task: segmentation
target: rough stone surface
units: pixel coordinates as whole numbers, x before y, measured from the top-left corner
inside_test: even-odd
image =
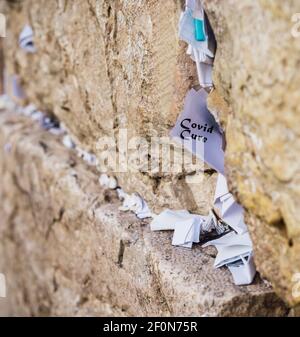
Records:
[[[253,285],[242,287],[235,286],[227,269],[214,270],[213,265],[215,253],[214,249],[197,246],[191,251],[170,246],[172,233],[151,233],[147,222],[137,220],[134,215],[118,212],[119,202],[114,191],[102,190],[97,182],[98,175],[71,152],[65,149],[57,137],[45,132],[26,118],[15,116],[10,112],[1,111],[0,116],[0,172],[2,179],[0,190],[1,201],[0,208],[0,270],[6,275],[8,290],[6,302],[0,301],[0,314],[34,316],[63,315],[114,316],[149,315],[262,316],[285,315],[286,308],[270,287],[257,276]],[[11,144],[11,151],[4,150],[4,144]]]
[[[176,32],[182,1],[165,0],[113,1],[96,0],[84,1],[27,1],[10,2],[6,7],[9,17],[8,37],[5,41],[6,66],[9,73],[18,73],[30,100],[43,109],[53,113],[66,124],[76,139],[84,146],[100,154],[98,138],[104,135],[110,136],[127,127],[128,132],[144,136],[166,136],[180,112],[187,89],[197,83],[194,66],[185,54],[186,45],[178,41]],[[291,16],[298,11],[298,1],[236,0],[202,0],[216,35],[218,47],[215,63],[214,79],[216,90],[210,95],[209,106],[226,131],[226,171],[231,189],[246,210],[249,227],[254,244],[256,263],[261,274],[272,282],[276,292],[292,307],[300,302],[300,298],[293,297],[293,274],[300,272],[299,179],[299,117],[298,90],[300,79],[297,70],[299,62],[299,39],[293,38]],[[205,174],[199,173],[193,177],[204,177],[202,185],[186,184],[184,175],[194,173],[192,169],[183,175],[171,174],[162,177],[154,173],[118,174],[119,181],[126,190],[140,192],[156,211],[168,206],[175,208],[185,208],[202,213],[207,212],[210,207],[215,186],[215,174],[208,170]],[[26,22],[31,24],[36,34],[35,40],[39,52],[34,55],[26,55],[17,47],[17,36]]]
[[[160,144],[154,137],[167,136],[181,109],[187,89],[196,83],[196,74],[193,63],[185,53],[186,47],[184,43],[178,43],[177,28],[181,7],[179,2],[171,0],[163,1],[65,1],[41,1],[27,0],[8,6],[10,17],[5,49],[7,64],[7,72],[11,74],[18,73],[29,100],[44,110],[54,113],[68,128],[78,142],[87,149],[92,150],[102,158],[103,154],[101,138],[116,136],[116,148],[122,152],[124,141],[119,141],[118,130],[127,130],[128,140],[135,136],[143,136],[147,145],[153,136],[153,144]],[[203,163],[198,163],[197,176],[203,183],[188,183],[182,178],[183,172],[176,173],[166,172],[163,180],[155,169],[155,164],[144,172],[134,171],[129,162],[129,172],[113,168],[113,164],[108,164],[108,170],[119,171],[118,177],[121,184],[128,192],[139,192],[150,204],[155,211],[160,212],[166,205],[176,208],[188,208],[193,211],[208,213],[212,201],[216,178],[210,170],[204,174],[199,171]],[[36,54],[26,54],[18,48],[18,35],[27,22],[32,26],[35,34]],[[187,173],[195,176],[195,167],[187,167]],[[201,188],[205,193],[197,193]]]
[[[226,152],[226,170],[231,188],[247,211],[247,221],[254,242],[256,259],[259,271],[271,280],[277,292],[292,305],[299,303],[300,299],[292,296],[295,285],[292,281],[294,274],[300,272],[300,203],[300,168],[298,155],[300,148],[299,128],[300,122],[299,94],[300,76],[297,70],[300,60],[300,46],[299,39],[292,36],[293,23],[292,18],[293,14],[299,12],[299,1],[283,1],[209,1],[204,1],[210,16],[218,42],[218,50],[215,65],[214,79],[217,91],[230,104],[230,109],[221,109],[220,117],[226,130],[227,147]],[[263,28],[259,33],[252,25]]]

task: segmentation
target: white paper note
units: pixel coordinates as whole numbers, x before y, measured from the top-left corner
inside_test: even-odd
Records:
[[[222,147],[223,141],[223,134],[220,132],[219,127],[214,118],[207,108],[207,95],[206,91],[202,89],[198,91],[191,89],[186,96],[184,110],[179,117],[175,125],[170,134],[176,140],[184,144],[184,147],[190,151],[220,173],[224,174],[224,152]]]
[[[26,25],[20,34],[19,39],[19,44],[22,49],[29,53],[35,53],[36,51],[36,49],[34,45],[33,36],[33,32],[32,28],[28,25]]]
[[[245,256],[245,257],[241,256],[239,261],[236,262],[231,264],[227,265],[233,277],[235,285],[246,285],[251,284],[255,276],[256,272],[256,268],[254,262],[253,256],[251,253],[249,256]]]
[[[244,256],[249,255],[252,251],[252,242],[248,232],[241,235],[237,234],[233,232],[229,232],[231,233],[225,235],[218,239],[207,242],[203,247],[213,245],[217,248],[218,252],[215,262],[215,267],[218,268],[229,263],[235,262],[240,259],[240,256]]]
[[[189,212],[185,210],[179,210],[175,211],[167,209],[155,216],[150,225],[152,231],[167,230],[175,230],[175,224],[179,221],[183,220],[190,216]]]

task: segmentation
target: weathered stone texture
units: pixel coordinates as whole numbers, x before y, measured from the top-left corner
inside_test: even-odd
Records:
[[[100,136],[116,134],[121,128],[127,128],[130,136],[134,133],[144,136],[166,136],[180,112],[187,89],[196,83],[196,73],[193,64],[185,54],[186,44],[177,41],[177,25],[182,1],[165,0],[111,1],[26,0],[5,7],[9,14],[8,37],[5,41],[6,64],[8,73],[19,73],[29,99],[42,109],[52,112],[63,122],[82,145],[101,154],[96,144]],[[216,89],[209,99],[209,106],[226,131],[226,170],[231,189],[247,211],[247,221],[254,242],[256,263],[260,272],[271,281],[277,292],[291,305],[296,305],[300,299],[292,297],[292,275],[300,271],[299,180],[299,106],[298,89],[300,80],[297,68],[299,61],[299,40],[291,36],[291,16],[299,10],[298,1],[236,0],[203,0],[218,42],[214,76]],[[153,173],[143,174],[138,172],[133,174],[118,174],[119,181],[126,190],[140,192],[156,211],[168,206],[206,213],[210,207],[215,186],[215,174],[208,172],[194,176],[204,177],[201,187],[186,183],[179,174],[170,174],[163,177]],[[18,35],[27,21],[33,26],[38,53],[26,56],[17,46]]]
[[[170,0],[162,2],[158,1],[41,1],[25,0],[18,6],[10,6],[9,35],[6,41],[7,70],[10,74],[19,73],[29,100],[43,109],[54,113],[68,128],[80,144],[100,155],[101,137],[117,135],[120,129],[127,129],[128,139],[134,136],[144,136],[149,142],[149,137],[167,136],[182,107],[186,91],[195,81],[196,74],[193,63],[185,53],[186,47],[184,43],[178,43],[177,28],[181,6],[179,2]],[[203,181],[202,185],[197,184],[196,189],[202,189],[208,193],[195,194],[195,184],[187,184],[185,179],[181,179],[183,173],[167,173],[163,180],[153,171],[147,170],[146,174],[132,171],[128,173],[118,173],[120,184],[129,192],[139,192],[150,204],[155,211],[160,212],[165,205],[177,208],[188,208],[194,211],[208,213],[213,196],[215,177],[211,177],[212,173],[205,174],[197,172],[198,177]],[[26,55],[17,45],[18,35],[26,23],[30,23],[35,33],[35,41],[38,52],[33,55]],[[194,174],[196,169],[187,167],[187,173]],[[116,171],[109,164],[109,169]]]
[[[86,315],[90,316],[107,315],[159,315],[254,316],[285,315],[286,308],[270,287],[257,277],[253,285],[242,287],[235,286],[227,269],[213,269],[215,249],[197,247],[191,251],[170,246],[172,233],[151,233],[147,222],[137,220],[133,214],[119,213],[118,208],[120,204],[115,192],[102,190],[97,182],[97,175],[72,153],[65,149],[55,136],[47,133],[24,118],[3,111],[0,115],[0,172],[2,179],[0,194],[2,202],[0,206],[0,270],[7,275],[8,294],[6,302],[0,301],[0,313],[14,315]],[[11,145],[11,151],[4,150],[6,143]]]
[[[255,246],[256,262],[261,273],[270,279],[278,292],[291,304],[299,303],[300,298],[292,298],[292,276],[300,270],[300,225],[299,221],[300,173],[299,157],[300,143],[300,100],[299,95],[300,75],[297,70],[300,60],[300,47],[299,38],[292,37],[292,14],[299,12],[299,1],[208,1],[204,2],[210,14],[218,42],[218,51],[215,64],[215,82],[217,90],[230,104],[230,111],[219,114],[226,129],[226,166],[232,189],[247,211],[247,220]],[[261,28],[253,30],[253,25]]]

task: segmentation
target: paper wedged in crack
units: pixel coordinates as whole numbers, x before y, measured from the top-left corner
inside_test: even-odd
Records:
[[[184,144],[184,147],[193,153],[198,157],[220,173],[224,173],[224,162],[223,139],[223,134],[219,131],[219,127],[211,113],[208,111],[206,103],[207,97],[207,93],[203,89],[199,91],[192,89],[188,93],[185,100],[184,110],[177,119],[175,126],[170,133],[171,137]]]

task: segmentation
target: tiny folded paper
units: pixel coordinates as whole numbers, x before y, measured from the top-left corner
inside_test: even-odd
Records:
[[[119,188],[116,189],[116,190],[119,200],[122,200],[122,202],[125,198],[127,194],[123,191],[123,189],[119,187]]]
[[[213,214],[211,213],[207,216],[192,214],[185,210],[171,210],[167,209],[162,212],[158,215],[156,215],[150,225],[152,231],[169,230],[174,230],[172,245],[187,248],[192,248],[193,243],[199,243],[200,241],[201,234],[210,232],[217,229],[217,221]]]
[[[256,268],[254,262],[253,255],[252,253],[248,256],[244,256],[246,257],[240,256],[241,259],[231,264],[228,264],[227,266],[233,276],[234,282],[237,285],[244,285],[251,284],[255,276],[256,272]]]
[[[24,100],[26,96],[22,87],[20,79],[18,75],[9,75],[7,71],[4,71],[4,93],[11,99],[17,102]]]
[[[33,36],[33,32],[32,28],[28,25],[26,25],[20,34],[19,39],[19,46],[24,50],[29,53],[35,53],[36,51],[36,49],[34,45]]]
[[[106,174],[101,174],[99,178],[99,184],[103,187],[111,189],[115,189],[119,186],[118,185],[116,178],[112,177],[110,177]]]
[[[232,194],[229,192],[226,179],[222,174],[219,174],[217,182],[215,196],[215,200],[214,204],[220,213],[220,216],[225,223],[233,229],[236,233],[241,234],[247,232],[247,227],[244,221],[244,211],[243,207],[236,202]]]
[[[222,266],[236,261],[240,259],[240,256],[245,256],[249,255],[252,251],[252,242],[248,232],[240,235],[233,232],[230,232],[220,238],[210,241],[203,245],[203,247],[213,245],[217,248],[218,252],[214,265],[217,268],[222,267]]]
[[[62,140],[63,145],[67,148],[70,149],[75,149],[76,147],[76,146],[72,139],[69,135],[65,135]]]
[[[224,162],[223,139],[223,134],[220,129],[213,116],[207,108],[207,92],[203,89],[196,91],[195,89],[191,89],[187,94],[183,111],[178,118],[175,125],[170,134],[175,140],[182,143],[187,149],[209,165],[220,173],[224,174]]]
[[[4,150],[6,153],[10,153],[12,149],[12,144],[10,143],[5,143],[4,146]]]
[[[51,129],[55,128],[59,128],[59,122],[51,117],[45,115],[40,122],[42,128],[48,131]]]
[[[215,268],[219,268],[223,266],[228,266],[230,270],[234,272],[234,279],[240,283],[238,284],[250,284],[254,277],[256,272],[255,267],[252,256],[252,242],[250,238],[249,233],[245,233],[240,235],[233,232],[229,232],[231,233],[225,235],[218,239],[210,241],[203,245],[202,247],[212,246],[211,245],[215,246],[218,251],[214,264]]]
[[[179,246],[187,248],[191,248],[194,242],[197,243],[199,242],[201,226],[203,220],[201,216],[191,214],[187,211],[184,210],[174,211],[167,209],[158,215],[154,217],[154,218],[150,225],[152,231],[165,230],[174,230],[174,234],[172,242],[172,245]]]
[[[98,161],[97,157],[93,154],[81,149],[82,148],[76,147],[77,156],[80,158],[82,158],[88,165],[92,166],[96,166],[98,165]]]
[[[201,86],[204,88],[208,88],[213,86],[212,71],[212,65],[207,63],[201,62],[198,59],[198,52],[194,49],[193,51],[196,59],[197,60],[196,62],[198,77],[200,86]]]
[[[13,75],[12,78],[12,93],[13,97],[19,99],[23,99],[25,98],[25,94],[22,87],[20,83],[20,80],[18,76],[17,75]]]
[[[29,104],[23,108],[22,114],[28,117],[31,117],[32,119],[40,121],[43,118],[37,118],[37,116],[42,117],[44,117],[44,114],[37,109],[35,105],[31,104]]]
[[[229,232],[231,233],[225,235],[218,239],[210,241],[203,245],[202,247],[206,247],[211,245],[215,246],[218,251],[214,264],[215,268],[219,268],[223,266],[227,266],[233,275],[234,281],[236,285],[243,285],[252,283],[253,279],[255,275],[256,271],[252,254],[252,242],[248,232],[244,233],[240,235],[233,232]]]
[[[139,219],[151,218],[153,215],[148,206],[146,202],[136,193],[134,193],[130,195],[123,192],[121,195],[119,191],[118,195],[123,199],[123,205],[119,207],[119,210],[127,212],[127,211],[131,211],[134,212]]]

